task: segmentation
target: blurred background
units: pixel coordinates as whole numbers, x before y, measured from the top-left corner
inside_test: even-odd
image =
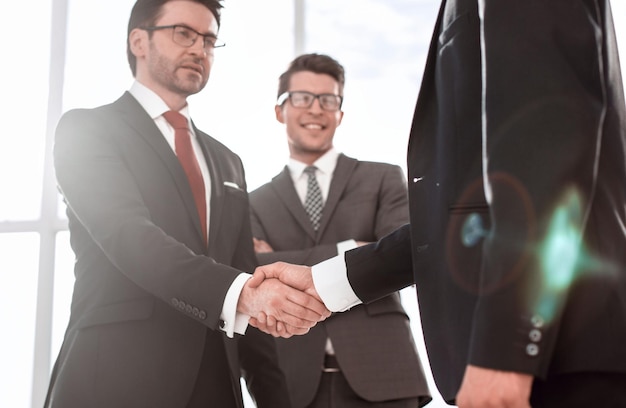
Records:
[[[65,209],[56,190],[51,151],[55,125],[62,113],[75,107],[93,107],[115,101],[133,82],[126,60],[126,27],[133,0],[33,0],[7,3],[0,26],[0,44],[5,53],[0,67],[0,87],[4,100],[0,115],[5,131],[0,140],[0,367],[0,408],[41,408],[51,371],[67,322],[73,282],[73,255],[70,248]],[[245,164],[249,191],[259,186],[281,171],[288,155],[283,127],[275,121],[274,112],[278,76],[295,56],[305,52],[328,53],[346,67],[344,119],[334,139],[337,149],[355,158],[399,164],[406,171],[406,149],[411,120],[439,2],[435,0],[271,0],[225,0],[220,37],[228,46],[217,50],[211,77],[204,91],[190,99],[191,113],[196,125],[238,153]],[[427,365],[414,288],[402,290],[403,301],[411,319],[420,354]],[[626,56],[626,0],[612,0],[620,50]],[[435,397],[429,408],[446,407],[427,373]],[[246,408],[255,406],[246,395]]]

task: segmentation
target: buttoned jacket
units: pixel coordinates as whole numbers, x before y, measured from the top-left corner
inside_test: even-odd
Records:
[[[350,239],[368,242],[376,241],[408,220],[406,180],[400,167],[382,163],[359,161],[341,154],[338,158],[323,211],[319,231],[314,231],[298,195],[287,167],[270,182],[250,193],[252,227],[254,236],[268,242],[275,252],[258,254],[259,262],[265,264],[280,260],[300,264],[311,265],[337,255],[337,243]],[[326,340],[330,338],[343,373],[354,391],[368,401],[379,401],[420,396],[422,403],[428,402],[430,397],[421,363],[419,359],[406,312],[401,304],[399,294],[395,293],[367,305],[358,306],[346,313],[337,314],[318,324],[307,335],[277,340],[280,362],[285,372],[294,407],[305,407],[313,400],[321,379]]]

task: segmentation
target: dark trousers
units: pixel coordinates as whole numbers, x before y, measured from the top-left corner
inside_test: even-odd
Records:
[[[579,407],[592,408],[626,407],[626,374],[622,373],[574,373],[560,375],[544,380],[536,379],[533,384],[530,401],[532,408],[575,408]]]
[[[228,408],[237,408],[235,393],[231,377],[222,336],[221,334],[207,329],[204,351],[200,368],[192,394],[189,402],[186,408],[207,408],[211,407]]]
[[[360,397],[352,390],[342,372],[335,372],[323,373],[315,398],[307,408],[416,408],[420,406],[417,398],[378,402],[372,402],[365,400]]]

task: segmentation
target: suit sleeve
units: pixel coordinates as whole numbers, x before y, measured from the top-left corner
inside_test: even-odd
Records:
[[[266,253],[260,253],[256,254],[259,265],[264,265],[280,261],[302,265],[312,265],[334,256],[337,255],[337,247],[333,244],[324,244],[304,249],[275,251]],[[255,238],[268,242],[270,241],[261,221],[259,214],[255,206],[262,206],[267,204],[264,200],[257,200],[256,203],[251,205],[251,217],[252,233]]]
[[[345,253],[345,259],[348,280],[354,292],[363,303],[370,303],[401,289],[414,284],[413,268],[411,250],[411,229],[410,224],[405,224],[381,239],[377,242],[354,249]]]
[[[595,1],[485,0],[482,4],[484,127],[483,141],[487,172],[486,196],[490,206],[492,229],[484,245],[484,259],[481,275],[481,294],[475,311],[469,363],[485,367],[543,375],[547,369],[559,329],[561,313],[576,274],[576,256],[581,248],[581,239],[594,190],[602,124],[606,109],[606,97],[603,91],[602,45],[604,41],[598,6]],[[520,343],[520,331],[532,319],[543,336],[538,348],[530,353],[519,353],[515,349],[528,343]]]
[[[71,227],[85,232],[81,246],[94,245],[77,262],[91,264],[103,274],[120,272],[142,289],[171,305],[172,299],[184,299],[187,304],[192,304],[205,311],[206,315],[189,316],[212,329],[217,328],[225,294],[239,271],[205,256],[196,254],[184,243],[153,222],[151,208],[161,208],[159,203],[149,203],[154,207],[149,207],[140,188],[140,183],[148,179],[151,167],[147,167],[144,178],[137,179],[137,172],[131,172],[128,161],[131,154],[135,169],[153,159],[153,154],[145,144],[131,151],[122,146],[117,133],[129,132],[127,126],[111,120],[109,116],[97,111],[69,111],[63,116],[57,128],[54,152],[55,167],[58,184],[69,208],[75,217],[70,218]],[[166,183],[171,181],[157,179],[153,182]],[[150,188],[142,183],[141,188]]]
[[[376,196],[377,201],[376,205],[377,209],[374,219],[367,222],[373,224],[374,240],[378,240],[400,226],[408,222],[408,201],[405,176],[399,166],[375,163],[377,167],[370,170],[383,173],[377,186],[378,192]],[[286,250],[256,254],[260,264],[267,264],[280,261],[311,266],[337,255],[337,243],[331,244],[321,244],[308,248],[293,250]],[[251,214],[253,235],[258,238],[269,241],[258,213],[253,208]],[[365,237],[349,236],[343,240],[353,239],[359,241],[364,241]],[[262,201],[259,200],[257,205],[263,205]]]
[[[365,303],[369,303],[408,286],[414,284],[411,249],[411,239],[408,209],[408,200],[405,177],[400,167],[396,166],[389,166],[382,180],[381,187],[379,209],[377,216],[376,227],[378,242],[374,243],[346,252],[345,257],[348,279],[356,295]]]
[[[302,250],[293,250],[277,251],[266,253],[262,253],[256,254],[259,264],[264,265],[280,261],[294,264],[311,266],[322,261],[337,255],[337,246],[332,244],[324,244]]]

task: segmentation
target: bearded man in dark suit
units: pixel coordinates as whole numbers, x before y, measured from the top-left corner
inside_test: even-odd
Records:
[[[221,5],[218,0],[138,0],[131,14],[128,32],[128,58],[136,80],[129,91],[114,103],[91,110],[73,110],[63,116],[58,126],[54,151],[57,180],[67,205],[71,243],[76,256],[75,284],[68,329],[51,378],[46,407],[98,407],[195,408],[211,406],[239,408],[243,406],[240,383],[242,372],[259,407],[289,407],[284,377],[277,364],[274,339],[252,328],[242,337],[248,318],[263,310],[273,310],[297,325],[303,334],[326,311],[317,301],[285,286],[250,288],[245,284],[256,264],[250,227],[248,201],[242,163],[238,157],[219,142],[197,129],[190,120],[187,97],[200,91],[207,83],[216,47]],[[286,297],[317,309],[317,312],[288,301]]]

